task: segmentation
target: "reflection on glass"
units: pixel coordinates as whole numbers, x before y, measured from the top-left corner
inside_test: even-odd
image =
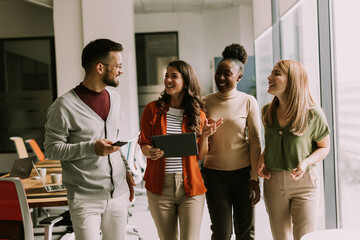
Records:
[[[166,68],[170,61],[178,60],[178,49],[177,32],[168,32],[166,33],[138,33],[135,35],[136,45],[137,80],[138,86],[139,117],[141,116],[144,108],[148,102],[155,100],[159,97],[159,93],[164,89],[163,82],[166,70]]]
[[[339,148],[338,160],[339,174],[341,213],[341,225],[345,228],[360,228],[359,222],[360,206],[359,202],[360,196],[360,119],[360,77],[358,73],[359,66],[360,44],[360,33],[353,24],[360,21],[359,8],[360,10],[360,1],[356,0],[349,0],[345,2],[340,0],[333,0],[334,22],[333,21],[335,45],[334,47],[337,93],[337,104],[338,130],[339,134],[338,138]]]
[[[267,93],[268,86],[268,82],[267,78],[270,74],[273,67],[273,58],[272,29],[271,27],[255,39],[255,58],[256,90],[256,97],[260,108],[271,101],[272,97],[271,95]],[[263,196],[260,201],[256,206],[255,226],[255,231],[256,239],[268,240],[272,240],[270,225],[263,198]],[[262,179],[260,179],[261,195],[263,192],[262,185]],[[262,133],[264,133],[263,126],[262,124]],[[264,141],[262,137],[262,143]]]
[[[295,60],[301,62],[304,66],[308,73],[309,79],[309,87],[312,95],[316,102],[320,105],[320,88],[319,65],[318,38],[317,9],[317,0],[302,0],[285,14],[283,16],[280,20],[281,36],[281,58]],[[320,214],[318,217],[319,229],[325,229],[325,221],[324,200],[322,196]],[[317,172],[319,173],[321,186],[323,185],[322,162],[317,164]]]
[[[136,41],[136,52],[137,72],[138,86],[162,85],[163,80],[164,76],[163,72],[164,72],[169,62],[178,59],[178,52],[177,33],[139,33],[135,35]]]
[[[316,0],[303,0],[286,13],[280,20],[281,36],[281,59],[288,59],[298,61],[302,63],[307,71],[309,76],[309,85],[312,95],[319,104],[320,102],[320,89],[319,66],[318,37],[317,10],[317,5]]]
[[[267,93],[268,86],[268,82],[267,78],[270,74],[273,66],[272,32],[272,28],[269,28],[255,40],[255,61],[256,71],[255,69],[256,75],[256,94],[259,105],[261,107],[270,102],[273,96]]]
[[[54,67],[51,56],[53,56],[53,42],[49,39],[15,39],[13,40],[0,40],[0,132],[0,152],[8,153],[9,152],[15,152],[15,146],[8,138],[12,136],[20,136],[26,139],[33,138],[38,142],[41,148],[44,141],[44,126],[46,119],[46,113],[54,98],[53,94],[54,90],[55,74],[53,69]]]

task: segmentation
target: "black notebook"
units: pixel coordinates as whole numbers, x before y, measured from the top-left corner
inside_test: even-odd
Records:
[[[163,154],[162,158],[169,157],[176,157],[196,155],[198,154],[198,148],[196,138],[196,134],[192,132],[192,133],[173,134],[165,135],[160,135],[152,136],[152,140],[153,146],[154,148],[158,148],[164,151],[164,156]]]

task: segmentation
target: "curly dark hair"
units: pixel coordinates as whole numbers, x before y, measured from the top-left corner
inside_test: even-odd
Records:
[[[240,66],[239,67],[239,68],[241,72],[243,72],[244,66],[248,59],[248,57],[247,53],[245,49],[242,45],[235,43],[232,44],[227,46],[226,46],[222,53],[223,59],[220,61],[229,60],[233,61]]]
[[[184,109],[184,113],[188,118],[187,124],[190,129],[197,134],[201,134],[200,122],[200,112],[202,109],[205,113],[205,105],[204,101],[200,98],[200,86],[199,81],[192,67],[187,63],[181,60],[177,60],[169,63],[167,67],[173,67],[177,69],[180,73],[184,81],[184,85],[186,89],[185,94],[182,101],[182,108]],[[163,113],[166,103],[167,105],[170,101],[171,96],[167,94],[165,90],[161,92],[161,97],[157,100],[157,104],[160,109],[161,113]]]

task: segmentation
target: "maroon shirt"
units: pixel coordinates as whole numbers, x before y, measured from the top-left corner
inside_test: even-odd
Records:
[[[103,91],[99,92],[95,92],[91,90],[86,87],[81,83],[77,86],[74,89],[75,92],[83,102],[87,105],[105,121],[106,121],[110,108],[110,100],[109,93],[108,93],[105,88]]]

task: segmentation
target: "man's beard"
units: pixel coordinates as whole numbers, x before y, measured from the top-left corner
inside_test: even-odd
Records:
[[[108,86],[116,87],[120,84],[119,83],[116,79],[117,78],[109,78],[109,76],[110,75],[106,74],[105,75],[103,78],[103,82]]]

